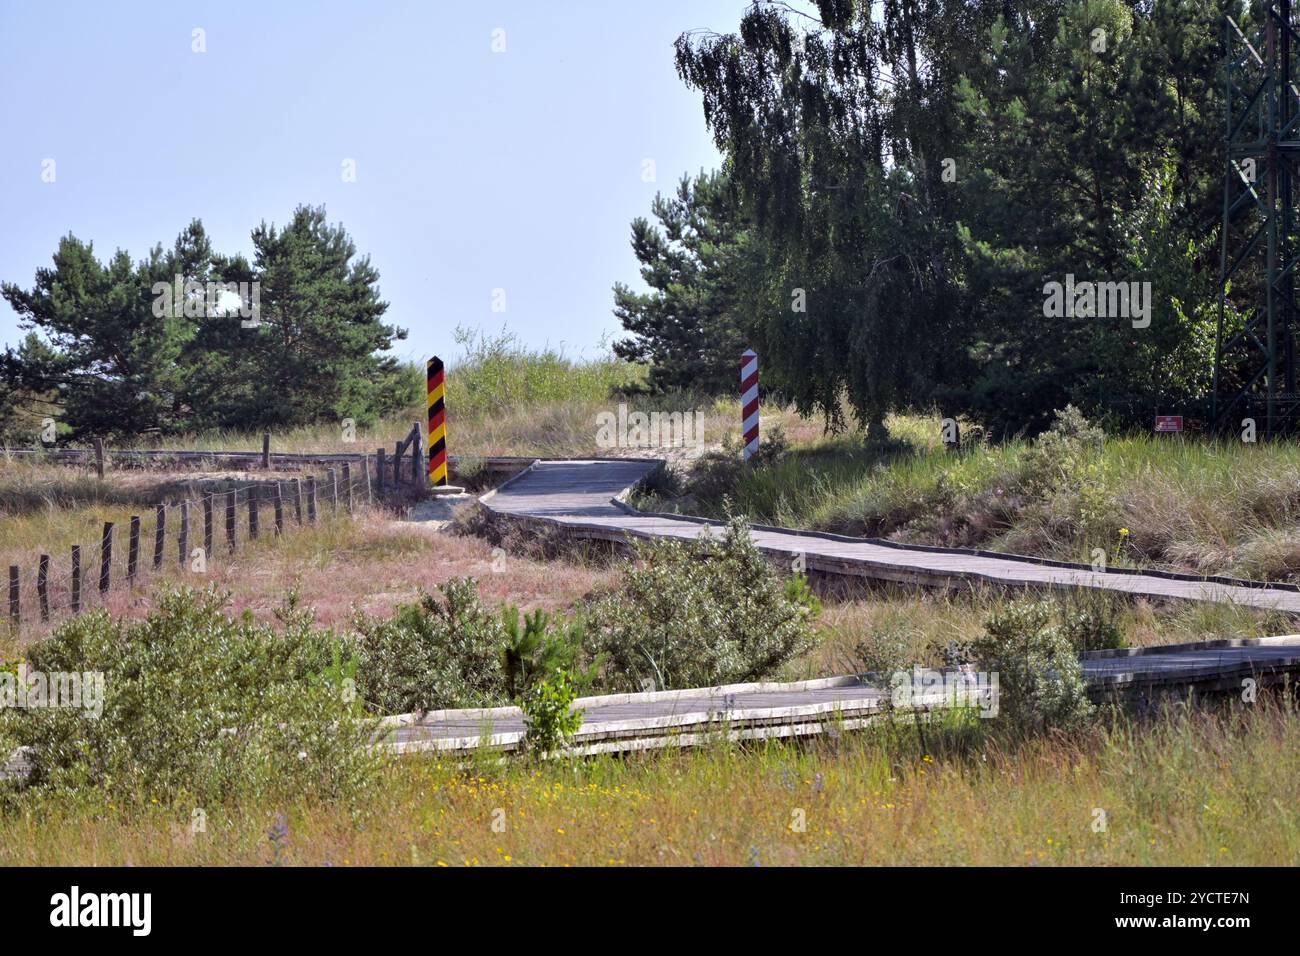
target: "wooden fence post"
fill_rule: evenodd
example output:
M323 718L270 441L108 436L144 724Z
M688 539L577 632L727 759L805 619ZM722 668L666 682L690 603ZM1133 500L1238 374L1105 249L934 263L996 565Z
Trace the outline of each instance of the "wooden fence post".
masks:
M213 546L213 513L212 492L203 498L204 516L204 558L205 566L211 555Z
M282 488L281 482L277 480L274 489L274 510L275 532L277 537L282 536L284 522Z
M348 514L352 514L354 509L352 479L350 465L347 461L342 464L342 470L345 493L345 503Z
M371 478L370 465L370 457L367 453L363 459L363 469L365 476L367 499L367 503L373 503L374 495Z
M11 626L16 630L20 624L19 577L19 567L11 564L8 575L9 583L9 613Z
M71 589L71 606L74 614L79 613L81 609L81 587L82 583L81 550L80 545L72 545Z
M264 432L262 446L262 466L264 470L270 470L270 443L271 437L269 432Z
M226 495L226 533L229 549L233 553L236 548L236 491L229 491Z
M423 465L423 447L422 426L421 422L415 422L411 434L412 461L411 466L412 485L417 488L424 488L427 481L427 473Z
M127 573L128 585L134 585L138 574L138 566L141 522L139 516L131 516L129 527L128 554L128 562Z
M331 505L331 516L337 516L338 494L338 477L336 469L330 468L327 473L330 487Z
M377 449L376 456L376 479L377 491L381 496L385 490L385 472L386 468L385 451L382 447Z
M294 511L296 523L300 526L303 524L303 511L302 488L302 483L300 478L294 477L293 482Z
M395 449L393 461L393 478L394 490L397 491L401 483L401 461L404 444L404 442L395 442Z
M37 588L41 623L48 622L49 616L48 583L49 557L47 554L41 554L39 559L37 583Z
M99 591L106 592L111 588L111 569L113 534L114 524L110 522L104 522L101 543L101 562L99 584Z
M307 487L308 491L307 498L308 520L313 526L316 522L317 508L316 480L315 476L309 476L307 480Z
M183 500L180 505L180 527L178 541L178 561L181 571L185 570L188 555L189 533L189 500Z
M94 450L96 472L99 479L104 479L104 457L103 442L101 438L96 437L92 439Z
M157 570L162 568L164 556L166 517L166 508L165 504L159 504L156 508L155 535L153 559L153 568Z
M257 500L257 486L249 486L247 497L248 521L248 532L250 540L257 540L259 533L259 512Z

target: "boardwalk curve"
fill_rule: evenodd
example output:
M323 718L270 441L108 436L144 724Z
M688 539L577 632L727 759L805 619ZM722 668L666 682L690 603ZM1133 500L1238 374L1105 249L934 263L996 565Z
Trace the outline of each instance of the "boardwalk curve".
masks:
M966 582L984 582L1011 587L1107 590L1159 600L1196 600L1238 604L1261 609L1300 613L1300 588L1241 580L1119 568L1097 571L1088 566L984 551L902 545L896 542L753 525L750 534L762 551L791 559L801 554L808 570L911 584L949 586ZM559 525L576 536L610 540L633 538L695 539L707 528L718 528L719 522L683 516L640 512L624 503L631 488L663 463L645 459L595 459L591 460L541 460L479 500L491 511L521 520Z

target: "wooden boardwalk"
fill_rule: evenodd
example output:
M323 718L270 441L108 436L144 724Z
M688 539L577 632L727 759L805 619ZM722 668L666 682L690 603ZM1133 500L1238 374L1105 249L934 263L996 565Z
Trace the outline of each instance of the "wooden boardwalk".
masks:
M582 725L570 744L571 752L581 755L697 745L725 737L733 740L800 737L859 729L892 711L894 716L945 709L957 705L955 693L938 689L908 693L906 701L893 700L889 679L881 675L859 675L783 684L750 684L676 691L589 697L574 702L583 712ZM1241 693L1249 680L1258 688L1295 681L1300 674L1300 636L1210 642L1083 655L1082 667L1092 699L1154 705L1166 700L1181 701L1190 693ZM397 753L429 751L460 753L485 748L507 751L519 749L525 730L522 714L517 707L449 710L385 718L385 742ZM949 670L938 676L958 677L961 672ZM981 706L969 698L963 704Z
M574 703L585 715L570 751L581 754L695 745L720 738L745 739L815 735L859 728L889 713L927 712L955 705L951 689L910 693L902 704L892 698L889 679L881 675L856 675L784 684L767 683L584 698ZM1300 594L1295 589L1219 579L1122 571L1096 572L1087 567L970 551L903 547L887 542L759 527L751 530L759 547L781 558L802 555L808 569L933 586L985 581L1014 587L1093 588L1163 599L1233 601L1255 607L1300 611ZM630 488L660 463L643 460L540 461L480 500L493 512L526 522L557 525L581 537L618 541L628 537L692 539L717 522L638 512L623 503ZM1205 692L1241 693L1250 681L1257 687L1293 682L1300 676L1300 635L1256 639L1228 640L1084 654L1081 662L1090 697L1098 701L1155 702ZM424 751L465 752L485 747L507 751L518 749L526 726L516 706L389 717L384 721L386 746L400 753ZM944 671L951 679L963 672Z
M761 550L792 563L799 557L808 571L937 587L982 582L1009 587L1107 590L1155 600L1195 600L1221 602L1300 614L1300 590L1295 586L1119 568L1097 571L1088 566L982 551L902 545L886 541L755 525L750 533ZM528 523L558 525L574 536L619 541L629 538L696 538L708 527L716 534L719 523L676 515L642 513L623 503L630 488L661 463L649 459L540 461L480 500L492 511Z

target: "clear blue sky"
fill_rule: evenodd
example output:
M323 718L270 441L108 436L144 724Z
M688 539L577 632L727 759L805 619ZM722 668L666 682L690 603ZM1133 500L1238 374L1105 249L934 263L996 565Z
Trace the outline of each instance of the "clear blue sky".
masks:
M298 203L325 204L330 221L342 222L379 270L390 321L411 331L399 355L454 354L451 330L459 324L495 331L505 325L530 344L563 345L570 354L592 354L602 334L618 332L609 289L615 280L640 283L628 241L630 219L647 214L654 192L671 190L681 174L718 165L698 97L675 76L672 42L692 27L734 31L747 0L555 0L376 2L61 2L0 1L0 278L28 286L67 232L93 242L101 260L120 247L139 260L154 243L170 244L192 217L201 217L218 251L252 253L248 233L262 220L284 224ZM0 300L0 343L17 343L17 316ZM205 30L206 53L192 52L194 29ZM55 183L41 182L45 159L54 159ZM491 311L496 288L506 292L504 314ZM504 29L505 53L493 53L493 30ZM642 181L645 159L653 159L658 182ZM356 163L356 183L342 181L346 159Z

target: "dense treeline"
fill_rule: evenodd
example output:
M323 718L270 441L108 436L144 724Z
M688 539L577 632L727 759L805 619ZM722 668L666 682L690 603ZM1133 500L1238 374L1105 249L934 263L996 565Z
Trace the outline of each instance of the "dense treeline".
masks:
M726 369L717 387L730 390L739 342L760 348L766 377L801 408L845 425L843 408L870 431L881 431L887 411L912 404L972 415L1000 431L1040 428L1070 402L1117 425L1145 419L1155 410L1198 413L1208 397L1213 362L1218 218L1222 200L1224 15L1249 23L1250 13L1225 0L825 0L806 7L760 0L747 9L736 33L683 33L675 47L679 74L702 98L706 121L726 159L723 171L683 182L676 198L656 202L657 227L637 219L632 242L651 292L640 297L616 286L616 311L632 337L619 346L625 356L659 363L651 383L668 386L706 366ZM1081 292L1083 283L1122 283L1126 299L1091 301Z
M38 438L38 422L53 418L59 439L101 435L126 439L211 428L256 429L352 419L362 424L418 399L418 375L382 353L407 333L381 321L388 305L379 296L377 270L357 250L342 226L327 223L324 208L300 207L283 229L263 223L252 232L253 261L215 251L200 221L190 223L167 251L159 244L137 263L123 249L101 262L91 245L70 235L61 240L51 267L38 270L31 290L6 282L0 290L30 331L24 342L0 355L0 428L7 439L29 443Z

